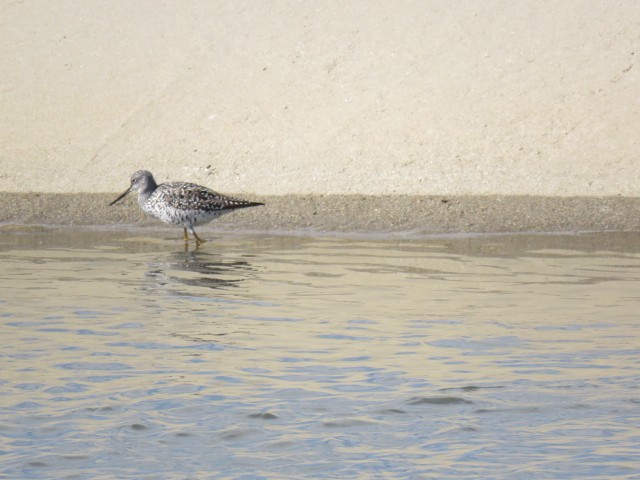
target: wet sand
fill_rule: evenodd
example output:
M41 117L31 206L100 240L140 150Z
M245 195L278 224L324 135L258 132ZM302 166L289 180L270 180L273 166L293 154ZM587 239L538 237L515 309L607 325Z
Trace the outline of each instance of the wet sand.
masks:
M282 196L250 196L251 200L266 202L266 206L237 211L215 220L201 230L228 230L296 233L400 233L410 235L445 233L567 232L584 231L640 231L640 198L616 197L464 196L411 196L407 195L373 196L349 195L286 195ZM4 193L0 196L0 223L25 225L34 224L44 225L113 226L163 226L160 222L143 214L132 196L114 207L107 206L118 194L34 194Z

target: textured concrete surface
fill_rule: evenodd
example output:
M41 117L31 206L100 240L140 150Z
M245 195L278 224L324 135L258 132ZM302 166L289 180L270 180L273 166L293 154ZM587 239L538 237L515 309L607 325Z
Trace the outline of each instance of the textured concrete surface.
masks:
M334 212L335 224L395 229L394 224L413 224L402 215L422 215L412 205L423 201L428 212L412 223L438 229L505 228L515 222L517 229L634 226L634 218L618 219L620 212L635 216L633 198L640 197L638 143L640 127L639 2L504 0L484 2L426 0L274 1L140 1L54 0L47 2L3 2L0 7L0 191L13 200L12 194L40 193L41 197L22 196L23 206L0 205L2 221L110 222L123 211L105 213L90 194L122 192L132 171L147 167L160 181L185 180L203 184L222 192L250 196L275 196L263 217L274 228L306 224L325 229L321 214L313 214L314 202ZM52 202L45 217L38 213L40 201ZM605 218L610 205L623 209L612 213L613 222ZM359 204L360 195L380 197ZM498 211L504 218L481 220ZM441 196L458 198L447 203L438 203ZM64 200L50 193L73 195ZM122 218L135 218L133 209ZM389 218L380 221L381 208ZM340 220L342 214L357 216Z

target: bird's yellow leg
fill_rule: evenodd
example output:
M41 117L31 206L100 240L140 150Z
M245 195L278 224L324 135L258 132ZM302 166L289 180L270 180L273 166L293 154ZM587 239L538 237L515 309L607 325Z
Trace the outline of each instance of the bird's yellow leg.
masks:
M188 234L187 232L187 228L184 228L184 237L183 237L186 244L189 240Z
M196 234L195 230L191 229L192 233L196 240L196 242L198 245L205 242L205 240L203 240Z

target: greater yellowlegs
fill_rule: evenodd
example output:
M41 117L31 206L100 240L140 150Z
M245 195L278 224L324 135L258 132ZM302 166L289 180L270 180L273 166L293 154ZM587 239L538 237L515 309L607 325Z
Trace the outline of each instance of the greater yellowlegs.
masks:
M158 185L150 171L141 170L134 173L131 177L131 183L128 189L111 203L110 206L115 204L133 190L138 192L138 203L144 212L168 224L182 226L184 230L184 241L188 242L188 235L187 230L191 232L198 244L204 242L194 231L195 226L207 223L220 216L238 209L263 205L263 203L248 201L220 194L206 187L191 183L181 182L169 182Z

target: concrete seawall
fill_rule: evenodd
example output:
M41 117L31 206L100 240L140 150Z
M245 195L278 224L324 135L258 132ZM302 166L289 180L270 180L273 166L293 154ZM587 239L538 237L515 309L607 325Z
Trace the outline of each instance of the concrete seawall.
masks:
M506 231L637 230L640 199L638 144L640 128L639 3L631 0L616 3L578 1L552 2L374 1L193 1L83 2L55 0L43 3L15 2L0 6L0 65L2 72L0 114L0 223L97 224L146 223L133 201L108 210L104 205L127 186L130 173L142 167L154 172L158 181L185 180L203 184L222 192L268 201L267 207L229 215L213 225L266 230L469 232Z

